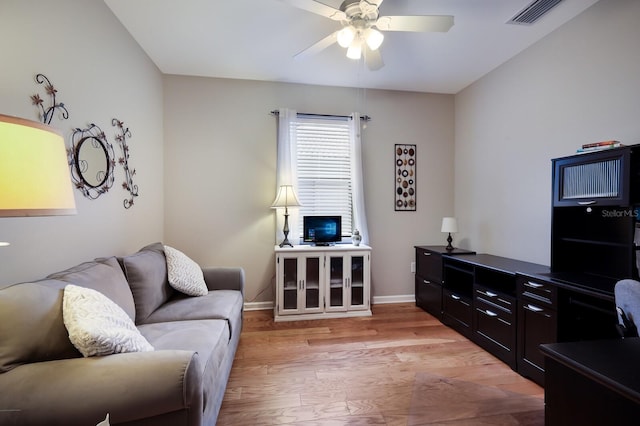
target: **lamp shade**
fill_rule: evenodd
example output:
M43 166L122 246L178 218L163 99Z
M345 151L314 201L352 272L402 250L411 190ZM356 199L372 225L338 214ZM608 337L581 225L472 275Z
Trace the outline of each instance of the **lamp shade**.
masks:
M456 218L452 217L444 217L442 221L441 232L454 233L458 232L457 223L457 222Z
M76 214L76 209L63 135L58 130L38 122L0 114L0 217L40 216Z
M296 207L301 206L296 193L292 185L281 185L278 191L276 198L271 206L272 208L285 207Z

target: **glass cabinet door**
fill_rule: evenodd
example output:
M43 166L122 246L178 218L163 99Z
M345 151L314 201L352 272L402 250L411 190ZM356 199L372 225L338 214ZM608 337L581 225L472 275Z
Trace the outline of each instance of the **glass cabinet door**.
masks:
M368 288L369 282L368 269L369 255L358 252L345 252L328 256L329 269L327 273L329 274L327 294L327 311L340 311L368 309L368 301L369 295Z
M350 300L350 307L357 306L361 306L365 304L365 256L355 255L351 257L351 276L349 284Z
M345 297L345 260L342 254L338 255L332 255L328 256L328 260L329 268L328 272L327 305L327 310L346 310Z
M305 255L282 256L280 260L279 281L278 289L279 293L278 310L279 314L293 314L321 312L323 308L322 280L324 279L323 266L324 257L316 254L303 254Z
M305 267L304 296L305 300L304 306L305 310L320 309L322 296L320 292L322 275L321 270L322 266L321 262L322 258L314 255L313 257L304 257Z
M280 309L282 312L287 311L298 311L298 305L299 276L298 265L298 259L294 257L295 258L282 258L282 265L283 271L282 275L283 279L281 290L282 292L281 299L281 304Z

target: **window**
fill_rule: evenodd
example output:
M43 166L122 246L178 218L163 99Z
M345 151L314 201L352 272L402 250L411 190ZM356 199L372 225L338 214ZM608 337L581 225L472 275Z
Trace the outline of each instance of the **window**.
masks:
M306 215L342 215L342 231L343 237L351 237L353 216L352 199L350 128L347 118L305 118L300 115L291 125L295 127L296 167L298 183L297 190L300 201L302 205L299 210L300 218ZM302 235L302 220L298 220L298 234Z

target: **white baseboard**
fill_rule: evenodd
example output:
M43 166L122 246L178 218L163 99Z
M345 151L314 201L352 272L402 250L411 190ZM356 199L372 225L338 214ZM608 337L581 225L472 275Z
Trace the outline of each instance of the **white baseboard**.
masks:
M268 310L273 310L274 306L274 302L272 301L268 301L264 302L248 302L244 303L244 310L247 311Z
M403 303L415 302L415 296L411 294L409 295L387 296L375 296L372 300L372 304L380 304ZM246 302L244 305L244 310L247 311L268 310L272 310L274 307L274 301L266 301L264 302Z
M408 295L386 296L374 296L372 299L372 304L383 304L400 303L404 303L415 302L415 297L412 293Z

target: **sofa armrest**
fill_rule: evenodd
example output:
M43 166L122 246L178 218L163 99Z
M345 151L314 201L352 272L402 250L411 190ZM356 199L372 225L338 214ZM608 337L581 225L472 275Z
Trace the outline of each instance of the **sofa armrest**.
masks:
M124 353L100 357L79 358L24 364L0 375L0 389L7 390L0 393L0 424L31 425L41 424L96 425L109 413L111 424L131 422L150 417L160 418L167 414L175 420L175 413L179 413L184 425L198 425L202 422L203 404L203 388L200 363L197 353L188 351L162 350L150 352Z
M238 290L244 295L245 274L243 268L223 267L207 267L202 268L205 281L209 290Z

